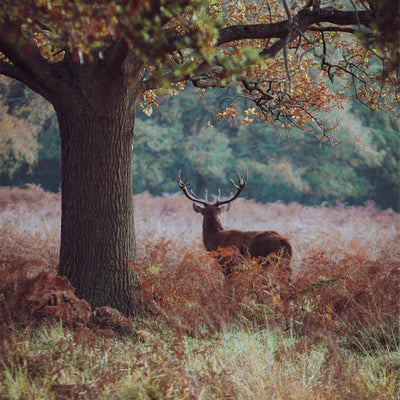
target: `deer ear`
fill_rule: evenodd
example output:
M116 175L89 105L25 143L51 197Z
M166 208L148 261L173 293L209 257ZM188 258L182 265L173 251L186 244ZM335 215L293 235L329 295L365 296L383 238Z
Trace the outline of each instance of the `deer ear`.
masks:
M230 208L230 203L226 204L225 204L219 207L220 214L222 212L227 212Z
M204 209L203 207L195 203L193 203L193 207L194 211L202 214Z

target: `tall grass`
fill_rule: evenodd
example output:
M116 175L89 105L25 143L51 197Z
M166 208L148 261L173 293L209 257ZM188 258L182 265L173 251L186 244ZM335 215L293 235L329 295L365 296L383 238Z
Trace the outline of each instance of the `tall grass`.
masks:
M108 307L92 310L85 301L77 298L70 283L56 274L58 260L60 208L60 196L44 192L41 188L30 186L26 189L0 188L0 398L9 399L129 399L395 399L399 394L400 361L399 340L400 240L400 216L390 210L381 211L369 203L362 207L305 207L296 203L286 205L278 203L264 205L239 198L222 220L226 227L247 230L275 230L290 239L294 249L291 273L281 260L275 260L267 268L254 260L246 259L232 249L223 249L213 254L206 253L201 242L201 217L193 212L190 202L181 195L151 196L145 193L135 197L138 260L130 265L139 275L147 312L143 319L132 321ZM233 273L227 278L222 272L223 267L230 267Z

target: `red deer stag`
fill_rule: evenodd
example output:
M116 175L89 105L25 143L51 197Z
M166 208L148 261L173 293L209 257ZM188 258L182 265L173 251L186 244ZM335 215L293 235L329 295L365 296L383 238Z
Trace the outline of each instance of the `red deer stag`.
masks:
M252 257L265 257L273 253L284 259L290 260L292 256L292 248L288 240L274 231L252 231L224 230L220 221L219 216L221 212L229 210L231 202L237 198L245 187L248 179L248 173L246 173L246 177L243 181L238 172L237 175L238 181L237 185L231 178L230 180L236 192L225 198L221 198L220 190L218 190L218 196L214 203L208 201L207 194L207 190L205 199L200 198L192 190L188 191L189 182L187 177L182 181L179 170L178 179L178 185L188 199L193 201L193 209L203 215L203 241L205 246L208 251L216 250L220 247L225 247L236 246L242 255L249 255Z

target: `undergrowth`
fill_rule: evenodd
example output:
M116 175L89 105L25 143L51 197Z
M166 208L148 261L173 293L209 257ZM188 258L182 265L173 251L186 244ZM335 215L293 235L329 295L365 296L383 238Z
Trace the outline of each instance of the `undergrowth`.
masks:
M182 195L155 198L145 194L136 197L138 250L138 261L130 264L140 279L146 311L143 318L133 321L107 306L92 310L86 301L78 298L68 280L57 275L59 220L59 197L32 186L27 189L0 188L0 399L248 399L395 399L399 394L400 361L399 330L400 251L399 216L391 211L381 211L369 204L364 207L303 207L297 204L260 205L250 201L238 201L224 225L241 229L261 229L259 220L264 221L264 229L274 229L288 237L294 248L295 256L289 269L286 260L272 259L265 263L243 257L234 249L222 249L210 254L203 249L201 242L201 222Z

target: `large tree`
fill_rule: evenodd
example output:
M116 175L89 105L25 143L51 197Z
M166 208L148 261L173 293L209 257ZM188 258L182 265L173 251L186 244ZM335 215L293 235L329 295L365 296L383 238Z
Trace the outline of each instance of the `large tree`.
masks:
M262 1L134 0L93 1L89 0L2 0L0 7L0 73L22 82L50 102L56 111L62 143L62 217L59 273L68 277L79 294L95 306L110 305L131 316L139 313L140 289L129 262L135 260L135 243L131 180L131 161L136 107L140 102L148 113L155 103L157 93L170 93L189 81L199 88L238 86L238 95L246 98L247 104L243 119L248 122L256 118L267 122L309 127L314 124L320 140L333 140L328 129L322 122L319 112L326 111L345 96L345 92L332 93L326 78L340 79L345 87L350 81L355 96L372 107L386 107L390 112L395 109L399 95L396 74L399 65L398 40L398 1L384 0L339 1L303 0ZM237 115L237 109L229 106L218 115L222 118Z

